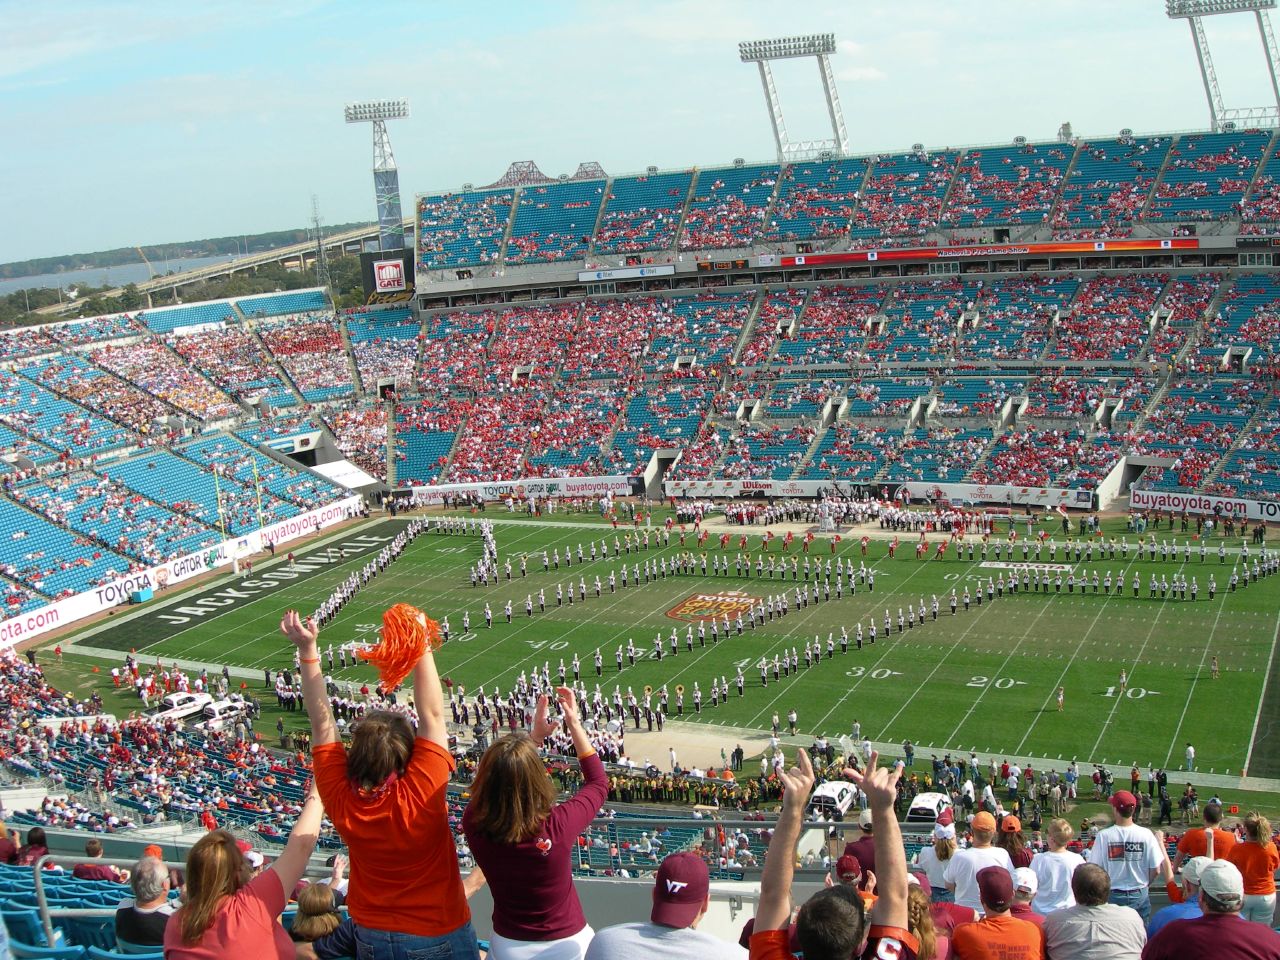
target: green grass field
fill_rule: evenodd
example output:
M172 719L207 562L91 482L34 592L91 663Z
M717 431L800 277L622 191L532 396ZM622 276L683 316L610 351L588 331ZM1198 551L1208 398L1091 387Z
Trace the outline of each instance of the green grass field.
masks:
M441 673L471 690L509 685L522 670L581 656L586 684L595 685L592 652L600 646L605 659L603 689L701 683L745 669L747 693L713 709L703 703L702 723L765 729L774 711L798 710L801 733L847 734L854 718L874 741L914 740L922 757L945 748L1067 760L1180 767L1187 740L1196 744L1198 772L1275 777L1280 758L1258 718L1280 620L1280 577L1228 594L1232 557L1221 567L1214 548L1206 562L1105 560L1081 566L1126 573L1123 596L1048 594L1008 596L952 617L945 599L952 589L999 572L965 560L916 561L909 537L890 562L884 542L872 542L866 562L877 570L875 590L807 607L739 637L685 651L684 624L667 613L693 595L737 590L758 598L779 592L782 584L754 578L673 577L608 594L608 571L679 552L679 546L542 573L541 550L614 537L608 526L515 520L497 524L498 550L516 563L515 581L473 590L467 572L481 550L477 537L428 534L354 599L322 633L321 644L373 639L383 610L396 601L412 602L437 618L449 616L454 636L438 655ZM386 519L298 553L302 570L289 572L283 563L243 580L223 580L95 629L76 641L83 646L257 669L289 665L292 651L276 629L283 609L312 610L348 571L359 567L406 522ZM881 631L884 612L937 593L943 604L939 620L847 652L761 689L759 657L789 647L874 617ZM1149 573L1170 575L1181 569L1201 582L1198 603L1146 599ZM681 637L679 656L650 659L654 634L676 627ZM586 578L587 602L555 608L555 586ZM618 674L613 650L632 637L645 658ZM549 609L526 619L523 599L545 588ZM338 681L373 679L371 668L336 671ZM494 608L495 625L485 630L482 612L486 600ZM856 560L859 547L847 534L840 551ZM1135 600L1129 585L1135 570L1142 577L1141 599ZM1208 574L1218 578L1218 599L1207 600ZM517 557L530 553L528 577L520 579ZM1054 693L1064 685L1067 708L1058 713ZM515 622L506 625L501 608L512 599ZM1209 663L1217 655L1222 676L1211 680ZM594 598L594 576L606 583L602 598ZM471 613L471 632L461 630L464 610ZM1120 671L1128 673L1128 690L1120 696ZM830 556L821 539L812 556Z

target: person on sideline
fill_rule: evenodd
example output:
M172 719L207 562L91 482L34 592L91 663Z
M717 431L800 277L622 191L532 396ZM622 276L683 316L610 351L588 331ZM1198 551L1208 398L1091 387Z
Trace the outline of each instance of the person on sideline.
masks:
M1239 870L1243 877L1244 899L1241 916L1246 919L1272 926L1276 899L1275 873L1280 867L1280 858L1275 845L1271 840L1272 832L1270 822L1258 812L1250 812L1243 821L1245 839L1233 847L1228 858Z
M594 934L585 917L571 876L576 838L590 823L607 797L608 778L582 723L574 691L560 686L556 692L584 781L573 798L556 805L557 792L539 752L543 742L560 724L548 718L548 699L539 697L531 735L508 734L491 745L480 760L463 820L463 830L477 865L483 870L493 894L493 934L490 940L490 956L497 960L582 960Z
M318 650L318 629L312 620L289 610L282 619L281 630L298 649L303 694L311 725L315 778L329 817L351 853L346 905L356 925L357 955L370 960L398 960L411 951L434 951L428 955L461 960L478 960L478 948L460 876L455 844L447 819L446 788L455 763L449 752L441 686L429 644L412 672L417 734L404 714L374 710L353 725L350 750L343 747L329 703Z
M323 810L318 791L313 785L296 819L285 848L272 865L254 877L234 835L224 830L215 830L202 837L189 851L186 863L185 904L168 920L164 936L165 960L223 960L234 955L267 960L294 960L293 942L277 920L301 878L317 842Z

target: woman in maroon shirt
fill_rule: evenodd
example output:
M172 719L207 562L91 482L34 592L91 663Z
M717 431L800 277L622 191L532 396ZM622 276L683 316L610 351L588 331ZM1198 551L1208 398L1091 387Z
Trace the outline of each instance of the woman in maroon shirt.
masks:
M585 919L571 876L577 837L590 823L607 796L607 777L580 719L573 691L557 687L565 727L571 736L585 782L573 798L556 805L557 792L538 753L543 741L558 724L547 719L547 698L540 698L531 735L511 734L496 741L481 758L462 825L477 865L483 870L491 888L494 905L490 956L497 960L581 960L594 934Z

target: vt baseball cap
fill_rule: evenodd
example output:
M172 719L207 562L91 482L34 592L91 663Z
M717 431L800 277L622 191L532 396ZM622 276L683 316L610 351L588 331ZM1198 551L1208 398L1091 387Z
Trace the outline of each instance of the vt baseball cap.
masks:
M1011 907L1014 896L1014 885L1008 870L1000 866L990 866L982 869L976 875L981 901L988 908L996 912L1004 912Z
M836 874L839 879L854 881L860 879L862 872L861 866L856 857L846 854L839 858L836 865Z
M709 875L707 864L693 853L676 853L665 858L658 870L653 894L652 923L673 928L688 928L701 911L709 893Z
M1124 813L1126 810L1131 812L1137 808L1138 802L1134 794L1128 791L1120 790L1113 794L1109 799L1111 806L1118 812Z

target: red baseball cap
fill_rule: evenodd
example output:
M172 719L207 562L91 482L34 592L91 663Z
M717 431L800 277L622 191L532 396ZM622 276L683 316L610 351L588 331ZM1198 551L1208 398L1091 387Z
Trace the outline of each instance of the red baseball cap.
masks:
M653 894L651 921L656 924L679 929L689 927L701 912L708 896L709 888L709 872L706 863L694 853L683 852L670 855L663 860L657 872Z
M990 909L1003 913L1011 907L1014 896L1013 880L1008 870L1000 866L990 866L979 870L976 876L981 902Z
M861 865L857 858L850 854L840 856L836 865L836 876L840 879L857 880L861 877L862 871Z
M1137 808L1138 802L1134 794L1128 791L1120 790L1113 794L1109 799L1111 806L1118 812L1124 812L1126 808L1130 813Z

